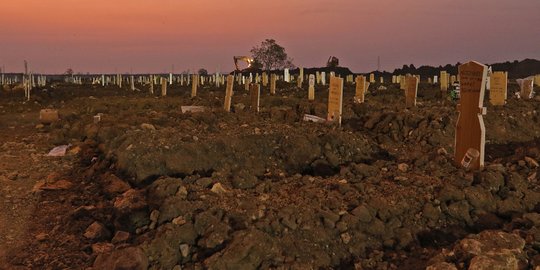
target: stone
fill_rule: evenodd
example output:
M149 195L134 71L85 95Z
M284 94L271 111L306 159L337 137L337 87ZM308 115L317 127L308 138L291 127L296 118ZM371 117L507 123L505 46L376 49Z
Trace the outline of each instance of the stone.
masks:
M195 181L195 184L199 186L204 188L208 188L211 184L212 186L213 179L209 177L202 177L204 178L200 178Z
M43 180L39 180L34 186L32 190L34 192L36 192L40 190L48 191L57 190L65 190L70 189L73 187L73 183L67 180L58 180L54 182L50 183L47 182Z
M367 223L371 222L372 218L373 218L368 208L364 205L360 205L351 211L351 214L355 216L362 222Z
M114 249L114 245L110 243L100 242L102 243L98 243L92 244L91 249L92 247L92 252L95 254L106 253L110 252Z
M116 231L116 232L112 240L111 241L112 244L116 244L125 242L129 239L130 235L130 233L129 232L121 231Z
M467 201L460 201L452 203L448 207L448 214L454 218L459 219L457 220L465 221L468 225L472 225L472 220L469 212L470 210L470 206Z
M234 104L235 113L236 112L240 112L244 110L246 106L244 105L246 104L241 103L238 103Z
M104 225L99 222L95 221L89 226L87 228L84 234L84 237L88 239L95 240L101 240L106 239L110 237L110 233Z
M515 269L519 269L519 262L515 255L508 251L502 251L500 252L492 252L474 257L471 261L468 270L500 270Z
M453 248L456 256L464 258L472 258L477 256L494 254L506 251L510 251L513 256L518 256L524 252L523 249L525 246L525 240L516 234L499 231L492 231L488 230L475 235L471 235L461 241Z
M448 153L446 149L444 148L440 148L437 150L437 154L442 155L447 155Z
M146 130L156 130L155 126L151 124L145 123L144 123L140 125L141 129Z
M526 157L524 158L527 163L530 166L528 167L536 168L540 166L538 162L534 159L530 157Z
M7 176L8 179L13 181L17 180L18 177L18 173L16 172L12 172L13 173L9 173Z
M37 241L41 242L46 240L49 236L48 234L44 233L40 233L36 235L35 238Z
M122 211L131 211L140 209L145 208L147 204L145 198L144 191L138 191L134 189L130 189L125 192L120 196L116 198L114 202L114 206L117 210Z
M39 119L42 124L50 124L59 120L59 115L57 110L51 109L41 109L40 112Z
M456 266L454 264L445 262L438 262L440 263L436 263L427 267L426 270L458 270Z
M344 233L340 235L341 238L343 243L346 244L348 244L350 242L351 238L350 234L348 233Z
M527 213L523 215L523 218L532 222L535 226L540 227L540 214L536 213Z
M188 244L181 244L180 247L180 249L182 257L186 258L188 257L190 252L190 248Z
M149 265L148 259L144 253L141 248L135 247L127 247L129 248L115 250L109 253L105 253L98 255L93 265L93 269L126 270L126 269L133 270L147 270Z
M468 201L472 207L476 210L480 210L493 211L495 210L496 204L495 200L491 192L481 187L474 186L472 187L466 187L464 190L465 196Z
M221 183L217 183L213 185L211 189L211 192L218 194L223 194L228 192L223 186Z
M402 163L398 164L398 170L402 172L407 172L409 168L409 165L405 163Z
M130 185L113 174L108 174L103 177L104 186L103 187L104 192L110 195L114 195L123 193L130 189Z
M425 203L422 213L423 217L427 218L429 220L433 221L437 221L440 219L441 211L440 207L436 207L429 203L427 203L426 205Z

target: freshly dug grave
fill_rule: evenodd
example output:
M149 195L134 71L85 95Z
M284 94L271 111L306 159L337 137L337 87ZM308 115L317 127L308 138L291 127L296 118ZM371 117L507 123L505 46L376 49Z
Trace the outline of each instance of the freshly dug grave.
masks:
M508 254L507 261L525 267L535 267L538 253L534 219L540 199L537 177L539 159L537 101L509 100L509 104L501 109L488 106L486 121L486 168L479 172L467 172L454 166L452 152L455 121L455 103L440 96L437 90L422 84L418 108L405 109L401 90L391 86L384 90L370 92L364 105L345 102L343 127L299 121L305 112L324 116L325 97L314 103L305 102L304 92L291 87L282 89L277 97L263 95L261 113L255 115L243 104L249 104L249 96L235 93L233 114L220 111L222 90L209 89L193 100L181 88L170 97L161 99L130 93L124 98L114 96L96 100L76 96L71 102L80 106L66 105L67 116L49 131L60 141L74 139L85 149L92 149L81 156L81 165L89 168L85 174L99 189L100 203L77 203L87 208L81 233L101 232L100 237L88 238L89 245L107 247L88 251L95 269L110 269L121 265L138 269L252 269L256 268L413 269L448 267L464 269L474 264L475 256L447 255L441 248L451 249L470 233L492 232L514 240L521 252ZM179 105L201 105L209 107L209 112L182 115ZM104 112L103 122L93 125L91 115ZM353 90L349 85L344 99L351 101ZM328 92L318 89L317 96L324 97Z

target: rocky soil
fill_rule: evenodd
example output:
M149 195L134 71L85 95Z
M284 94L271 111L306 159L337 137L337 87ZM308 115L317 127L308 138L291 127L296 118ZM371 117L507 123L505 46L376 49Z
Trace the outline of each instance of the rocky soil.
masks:
M0 239L12 239L16 246L2 245L4 263L0 267L27 269L268 269L534 269L540 264L540 189L537 176L540 157L539 100L524 101L513 98L518 85L510 84L509 103L503 107L492 107L486 102L486 167L479 172L468 172L454 165L452 156L457 103L446 98L432 85L420 84L417 108L405 109L403 94L396 85L386 85L386 90L378 90L378 83L371 87L364 104L353 104L354 86L346 85L343 126L301 121L304 113L325 116L328 90L317 88L316 102L308 102L306 91L280 82L275 97L262 88L261 111L257 114L250 111L248 94L237 85L233 102L233 112L225 113L221 108L225 88L202 87L197 98L190 98L190 88L174 86L165 98L125 89L62 85L37 93L31 103L21 104L22 93L3 92L0 101L0 118L11 119L12 124L2 124L4 138L2 161L12 159L12 163L2 163L2 226L18 227L17 233L1 232ZM38 126L37 112L46 107L59 109L61 120L51 125ZM72 144L66 157L48 159L42 157L51 147ZM203 113L181 113L180 105L206 106ZM16 135L4 128L19 125ZM100 113L103 121L94 124L93 116ZM11 216L17 216L18 223L4 222ZM22 165L29 157L35 160L28 165Z

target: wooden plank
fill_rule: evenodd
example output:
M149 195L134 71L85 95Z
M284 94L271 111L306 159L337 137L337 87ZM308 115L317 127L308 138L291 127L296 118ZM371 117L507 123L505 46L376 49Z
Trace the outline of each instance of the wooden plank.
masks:
M455 145L455 162L461 166L469 162L468 169L475 170L482 168L484 164L485 128L483 118L486 111L483 104L488 67L484 65L473 61L459 66L460 88L461 94L460 103L458 106L459 114L456 126ZM469 155L465 158L467 151L478 153L478 158L473 160L469 160L471 156Z
M165 78L161 78L161 96L166 96L167 94L167 82Z
M198 82L199 80L198 81L198 76L197 74L193 74L192 77L192 85L191 98L196 97L197 93Z
M532 99L534 95L533 88L534 82L533 78L528 78L524 79L518 80L518 84L520 85L521 91L520 89L520 94L521 98L526 99Z
M364 76L360 75L359 74L356 78L356 88L354 100L357 103L364 103L365 99L366 85L366 79Z
M224 106L225 111L230 112L232 100L233 93L234 79L234 75L228 75L227 77L227 81L225 97Z
M495 106L501 106L506 104L507 94L507 72L494 72L490 77L490 90L489 95L490 99L490 103Z
M315 98L315 76L312 74L310 74L309 77L309 83L308 96L308 100L313 101Z
M341 124L342 111L343 93L343 79L336 77L330 77L330 85L328 103L328 115L327 117L328 121L335 121Z
M406 107L414 107L416 106L416 102L418 86L418 78L416 77L410 76L405 79L406 83L405 95L406 103Z
M251 84L250 87L250 91L251 107L252 111L257 112L259 112L260 98L260 85L258 84Z
M448 83L449 85L448 79L448 75L446 71L441 71L440 74L440 90L443 91L447 91L448 89Z
M276 91L276 84L277 78L276 74L271 74L270 89L270 93L271 95L275 95Z

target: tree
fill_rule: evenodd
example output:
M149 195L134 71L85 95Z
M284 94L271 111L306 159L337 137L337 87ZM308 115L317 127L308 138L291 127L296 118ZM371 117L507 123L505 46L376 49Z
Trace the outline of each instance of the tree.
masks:
M267 70L271 70L285 68L289 68L294 67L292 59L288 57L287 53L285 52L285 48L276 43L275 39L267 39L261 43L260 46L253 47L251 51L252 55L256 62L260 63Z
M65 73L67 75L71 76L75 73L74 72L72 68L68 68Z
M208 75L208 71L206 69L202 68L198 70L198 74L201 75L206 76Z

